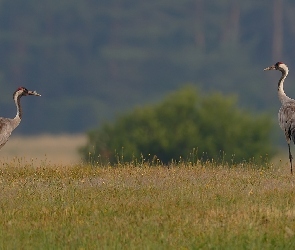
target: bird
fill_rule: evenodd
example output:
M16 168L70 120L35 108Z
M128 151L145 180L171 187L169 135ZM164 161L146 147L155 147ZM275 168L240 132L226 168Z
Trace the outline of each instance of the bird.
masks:
M13 118L8 118L0 117L0 149L5 145L9 138L13 130L20 124L22 117L22 111L21 107L20 102L21 97L31 95L38 96L42 96L35 91L29 91L27 88L23 87L19 87L13 94L13 99L17 108L17 112L15 117L12 119Z
M284 134L288 145L289 157L290 164L291 174L293 174L293 170L292 161L293 157L291 153L290 145L291 141L291 139L295 145L295 100L289 97L285 94L283 86L284 86L284 82L289 72L288 66L285 63L281 62L277 62L277 63L264 69L265 70L279 70L282 74L279 80L278 85L278 95L279 99L281 102L281 106L278 113L278 119L280 128L284 131Z

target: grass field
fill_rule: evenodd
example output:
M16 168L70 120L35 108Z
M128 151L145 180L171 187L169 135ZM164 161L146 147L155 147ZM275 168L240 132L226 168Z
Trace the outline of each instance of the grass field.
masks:
M80 165L65 166L38 164L31 162L24 162L20 159L15 159L10 163L2 164L0 171L0 187L1 191L0 202L0 249L7 249L295 249L295 178L284 171L255 169L202 166L187 166L183 164L168 167L164 166L151 167L147 166L135 167L131 165L124 165L117 167L104 167Z
M82 146L86 143L86 136L82 135L59 135L55 136L51 135L27 136L16 136L12 135L10 139L0 151L0 157L1 161L10 162L15 157L24 159L28 161L32 160L36 163L46 162L50 164L57 164L62 165L75 164L80 162L79 154L77 153L77 149Z
M0 165L0 249L295 249L295 177L290 175L288 165L278 160L267 169L260 169L250 165L242 167L213 166L210 162L204 165L198 164L193 166L182 163L166 166L153 166L143 165L135 167L131 164L123 164L115 167L82 165L76 154L76 148L84 143L85 138L79 136L58 138L45 136L40 138L20 138L15 141L11 140L0 152L3 156Z

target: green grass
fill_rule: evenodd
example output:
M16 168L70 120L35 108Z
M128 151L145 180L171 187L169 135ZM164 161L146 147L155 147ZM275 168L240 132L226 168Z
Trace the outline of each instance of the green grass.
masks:
M188 166L184 164L176 164L168 168L164 166L151 167L147 166L135 167L127 164L119 167L95 167L83 165L65 166L29 163L19 160L0 166L0 249L295 249L295 177L287 173L270 169L235 168L203 166Z

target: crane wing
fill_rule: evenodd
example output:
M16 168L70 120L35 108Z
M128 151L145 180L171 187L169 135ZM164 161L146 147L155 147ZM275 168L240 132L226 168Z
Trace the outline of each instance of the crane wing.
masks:
M2 148L8 140L10 136L13 129L12 123L12 119L6 118L0 118L0 148Z
M287 139L288 143L290 143L291 138L295 144L295 103L293 102L289 102L291 103L287 103L280 108L278 115L279 124L282 130L284 131L286 139Z

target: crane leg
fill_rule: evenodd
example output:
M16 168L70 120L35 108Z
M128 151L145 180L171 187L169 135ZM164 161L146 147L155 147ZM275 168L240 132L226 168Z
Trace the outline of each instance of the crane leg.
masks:
M292 165L292 159L293 159L290 148L290 143L288 143L289 155L290 164L291 168L291 174L293 174Z

